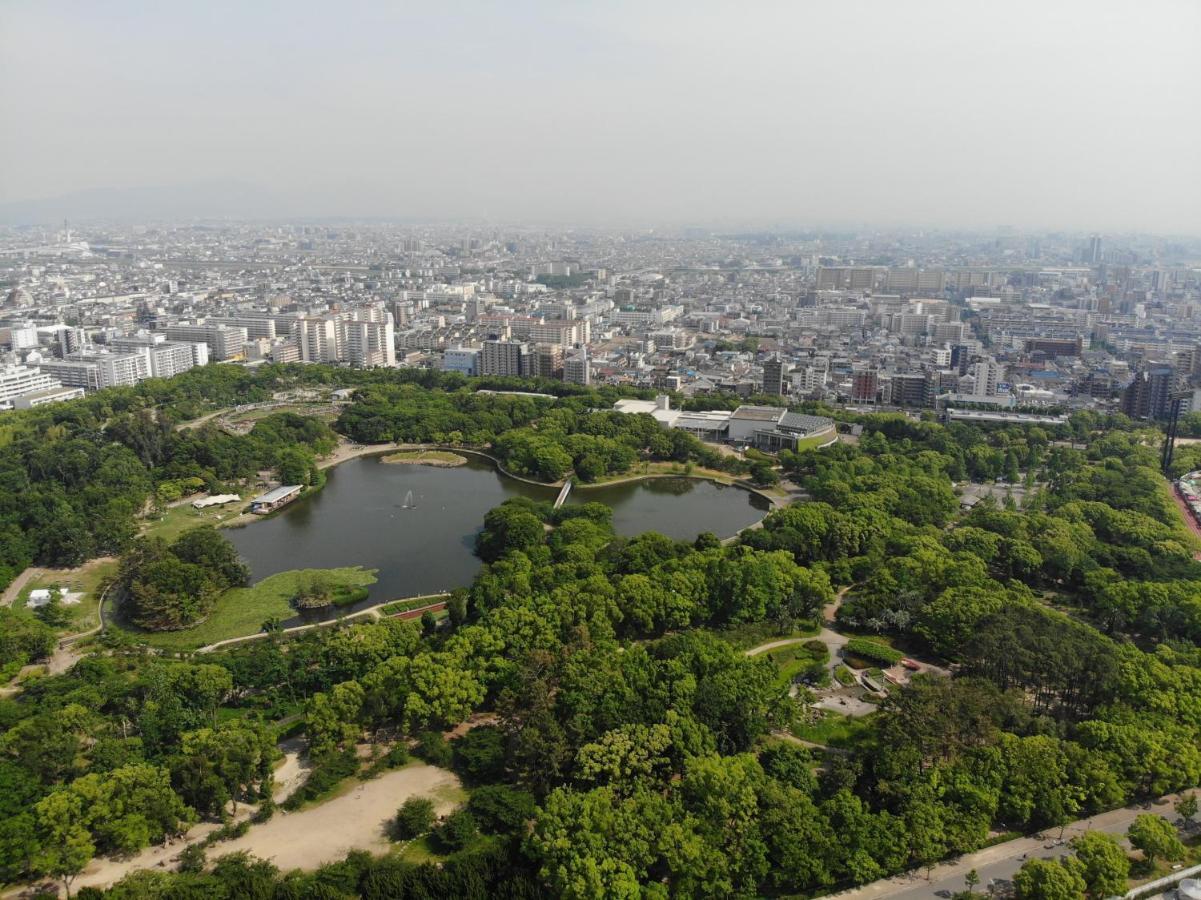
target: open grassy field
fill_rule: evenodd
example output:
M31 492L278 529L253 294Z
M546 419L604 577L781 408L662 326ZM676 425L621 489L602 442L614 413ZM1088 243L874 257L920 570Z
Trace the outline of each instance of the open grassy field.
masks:
M14 607L21 608L25 606L31 591L38 588L59 588L67 592L82 592L79 604L65 604L62 608L71 617L58 631L63 635L74 634L92 629L99 624L99 599L102 582L116 573L119 562L114 560L94 561L72 570L56 570L39 575L23 588L14 602Z
M795 725L791 731L796 737L822 745L843 748L849 748L860 742L871 729L870 716L858 718L840 715L827 711L822 711L822 718L810 725Z
M811 683L819 684L828 683L829 678L826 666L829 658L829 652L824 642L815 639L813 649L803 644L794 644L771 651L764 655L777 667L777 685L781 688L786 688L799 676L807 675L812 679Z
M449 451L437 450L404 450L391 453L382 457L383 463L396 464L423 464L444 467L455 467L467 464L467 459L460 455Z
M294 570L273 575L250 587L228 590L217 602L216 608L205 621L192 628L173 632L146 632L127 626L119 626L155 647L170 650L190 650L231 638L254 634L260 631L264 622L271 618L287 619L295 613L290 602L301 586L302 578L313 571L322 571L335 585L350 587L366 587L376 582L375 571L356 566L324 570Z
M202 525L210 525L219 526L224 522L238 517L245 507L250 495L244 493L242 501L228 504L222 507L212 507L201 510L194 509L189 501L170 508L159 514L153 514L143 521L142 532L144 536L160 537L170 543L188 529Z
M724 484L732 484L736 479L728 473L718 470L668 461L648 461L638 463L626 472L603 476L594 482L577 484L576 488L585 492L590 487L635 480L648 476L686 476L706 478Z

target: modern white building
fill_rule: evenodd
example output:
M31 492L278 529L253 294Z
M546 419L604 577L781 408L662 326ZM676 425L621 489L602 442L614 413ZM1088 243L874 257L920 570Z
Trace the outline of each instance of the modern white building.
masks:
M243 354L244 346L248 339L248 333L246 328L214 323L210 324L181 324L169 325L166 330L167 339L173 341L203 343L207 345L212 359L219 361L238 358Z
M53 388L61 388L62 384L50 374L36 368L20 365L7 365L0 369L0 409L13 408L14 400L21 396Z
M81 352L66 359L45 361L40 364L41 369L60 381L63 385L82 388L89 391L118 386L132 386L150 376L150 368L146 355L137 352L127 353Z
M449 348L444 352L442 366L442 370L458 372L468 376L473 376L479 374L479 364L481 352L478 348Z

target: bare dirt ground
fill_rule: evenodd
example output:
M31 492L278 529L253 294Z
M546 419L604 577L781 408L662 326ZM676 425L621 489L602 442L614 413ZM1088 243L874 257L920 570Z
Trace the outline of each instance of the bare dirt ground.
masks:
M448 814L458 803L454 796L459 786L458 779L449 771L420 763L389 772L373 780L356 784L352 790L322 804L292 813L280 813L266 823L253 827L247 836L213 847L213 855L244 851L272 862L281 869L314 869L325 863L341 859L351 850L360 849L379 854L390 847L387 826L404 800L413 795L430 796L439 815Z
M292 813L279 812L268 822L252 826L244 837L216 843L207 850L210 860L240 850L271 861L281 869L312 869L342 858L353 848L379 854L391 846L385 829L405 799L413 795L430 796L438 815L444 815L459 805L459 781L452 772L421 763L390 771L367 782L351 782L351 789L327 801ZM185 837L163 846L148 848L126 860L95 859L73 884L73 891L85 886L108 887L134 870L152 868L175 870L175 858L189 844L197 843L220 826L213 823L203 823L192 828ZM275 801L282 801L302 782L308 768L297 752L302 742L285 742L285 760L276 770ZM234 821L249 817L255 808L243 805Z

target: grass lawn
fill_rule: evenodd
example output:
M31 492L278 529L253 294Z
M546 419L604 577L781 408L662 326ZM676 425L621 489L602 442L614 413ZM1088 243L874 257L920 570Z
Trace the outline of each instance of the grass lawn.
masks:
M203 525L219 526L223 521L234 519L240 515L246 502L244 497L243 501L230 503L222 507L212 507L202 510L195 510L189 502L167 509L161 514L153 514L143 522L143 535L158 537L170 542L191 528Z
M85 565L65 572L46 573L30 581L20 593L14 603L14 607L21 608L26 605L30 593L33 589L58 587L68 592L82 592L83 596L78 604L67 604L62 607L72 618L58 630L61 635L73 634L88 630L99 624L98 614L100 582L117 572L118 565L116 561Z
M834 671L834 677L841 685L848 686L855 684L857 679L853 672L845 665L839 665Z
M822 745L844 748L852 747L862 740L871 730L871 715L857 718L839 715L828 711L821 711L823 717L811 725L793 725L792 732L796 737Z
M273 575L250 587L231 589L221 597L209 618L193 628L171 632L146 632L127 626L121 626L156 648L171 650L189 650L230 638L259 633L264 621L275 616L284 620L294 615L290 600L299 590L302 578L312 572L319 571L328 576L335 585L350 587L367 587L376 581L376 571L356 566L324 570L294 570Z
M770 652L765 655L777 666L777 685L782 688L787 688L797 676L806 673L815 676L814 683L829 682L826 667L829 655L826 645L822 642L820 648L811 650L800 644L790 645Z
M836 434L824 434L816 435L800 439L797 443L796 452L817 448L827 443L837 440Z
M589 483L578 483L575 489L586 492L589 487L636 479L645 476L688 476L705 478L725 484L733 484L735 477L723 471L668 461L647 461L637 463L626 472L607 475Z
M383 463L400 464L428 464L446 467L455 467L467 464L467 459L459 454L448 451L436 450L404 450L391 453L382 457Z

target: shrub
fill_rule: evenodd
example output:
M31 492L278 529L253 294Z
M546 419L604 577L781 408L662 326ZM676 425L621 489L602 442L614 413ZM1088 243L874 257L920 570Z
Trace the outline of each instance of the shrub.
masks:
M848 655L852 655L885 666L891 666L897 664L904 657L903 653L885 645L864 638L853 638L848 641L845 651Z
M440 732L432 731L421 732L418 738L418 744L415 751L419 756L432 765L450 768L453 757L452 749Z
M398 811L395 821L397 835L402 839L409 840L420 836L430 831L435 819L434 803L430 799L423 797L410 797L402 805Z
M178 872L194 874L203 871L206 863L206 850L203 844L197 843L186 846L179 855L179 861Z
M344 779L355 773L358 768L358 760L353 750L349 748L344 752L327 754L317 759L305 783L286 799L282 805L285 810L294 810L311 801L317 799L332 790Z

